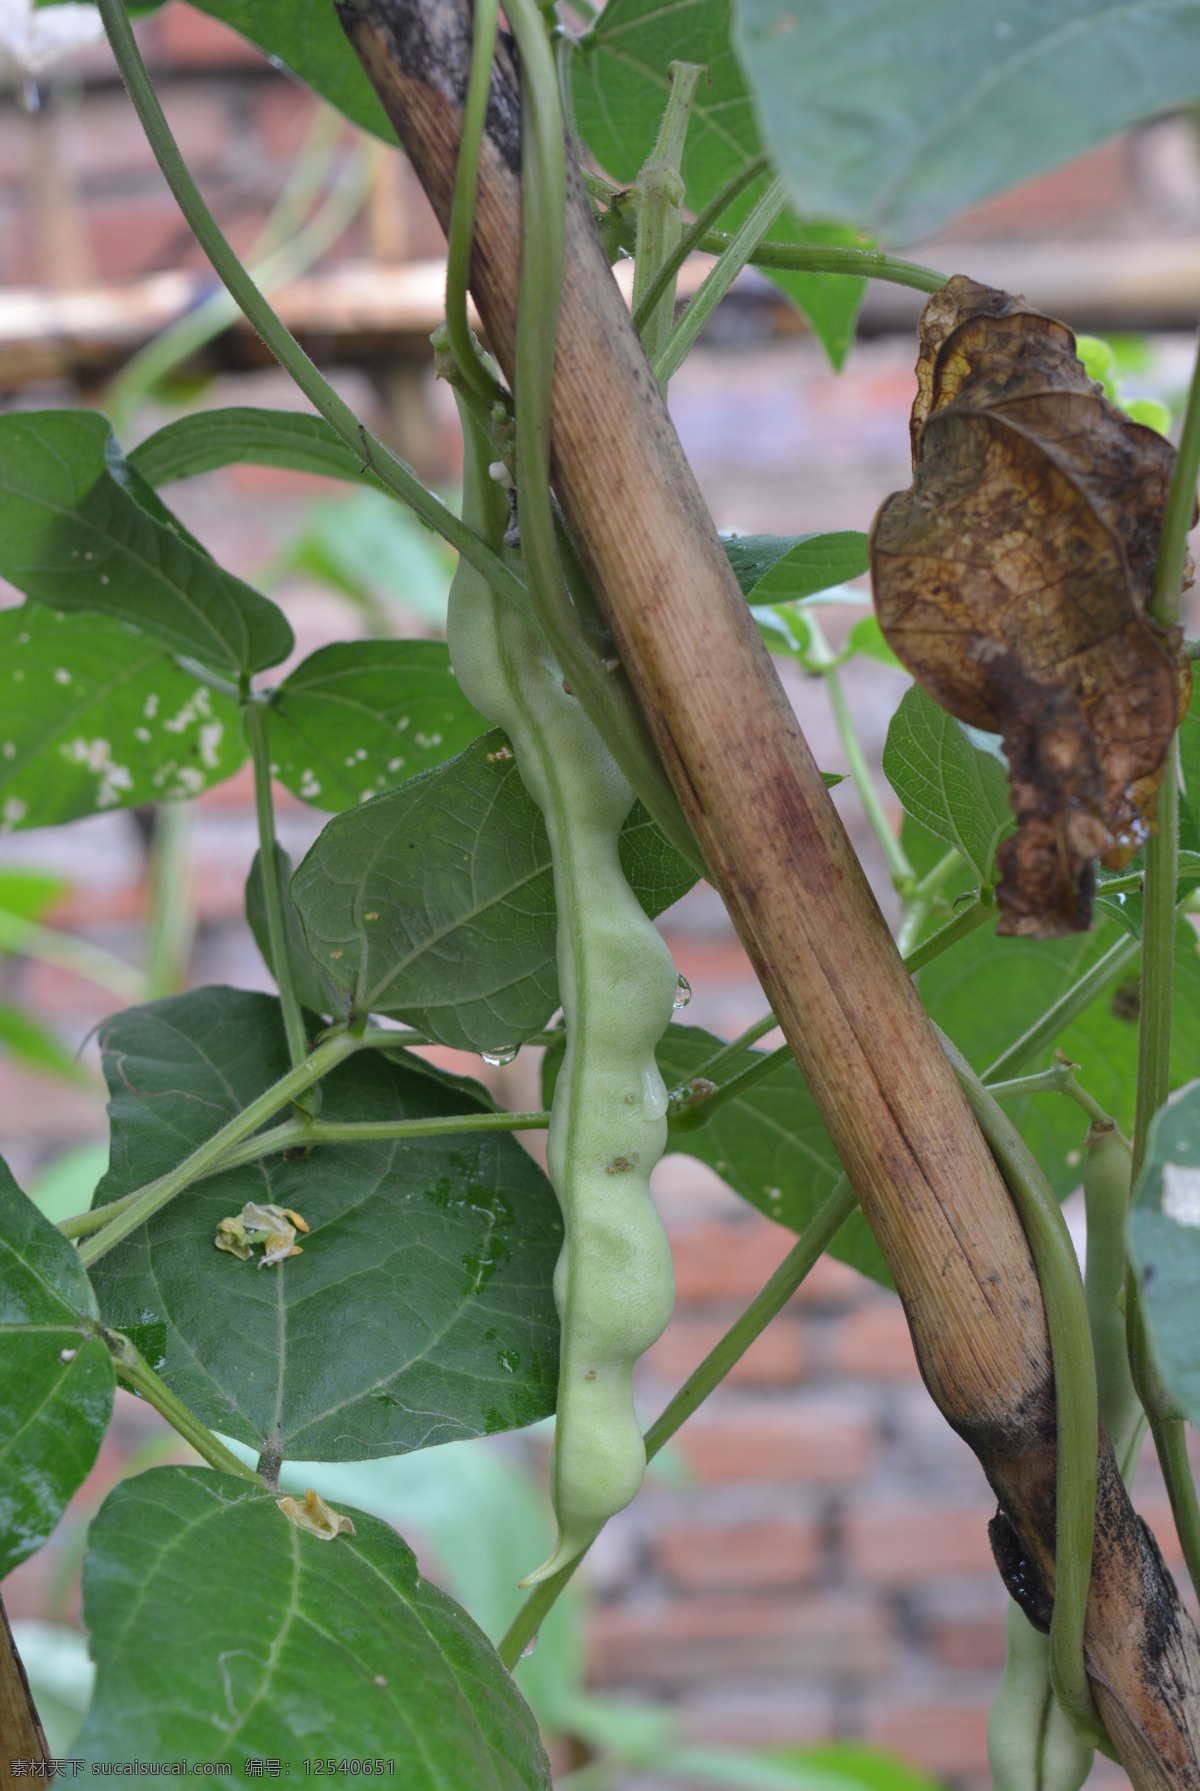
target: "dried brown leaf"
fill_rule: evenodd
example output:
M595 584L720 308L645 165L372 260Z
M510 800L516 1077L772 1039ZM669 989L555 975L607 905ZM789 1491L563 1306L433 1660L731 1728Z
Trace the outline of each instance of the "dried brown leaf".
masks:
M1083 930L1090 924L1094 859L1116 870L1126 865L1151 832L1165 755L1191 686L1177 631L1163 631L1147 615L1174 451L1163 438L1119 412L1086 376L1067 327L1006 294L957 276L930 298L923 314L912 420L914 485L884 502L871 532L871 570L879 623L893 650L937 702L962 721L1003 736L1018 831L999 849L1001 932L1043 937Z

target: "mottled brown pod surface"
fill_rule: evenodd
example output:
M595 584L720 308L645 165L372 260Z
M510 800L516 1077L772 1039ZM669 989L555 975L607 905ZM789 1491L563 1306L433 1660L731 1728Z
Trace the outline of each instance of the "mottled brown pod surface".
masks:
M1165 754L1191 685L1176 631L1169 636L1146 616L1175 450L1163 438L1118 411L1086 376L1068 328L1008 295L957 276L931 297L923 313L912 419L913 486L884 502L871 532L871 570L879 622L895 653L938 702L961 721L1003 735L1017 832L999 850L1001 932L1046 938L1085 929L1090 923L1094 859L1116 870L1126 865L1150 832Z

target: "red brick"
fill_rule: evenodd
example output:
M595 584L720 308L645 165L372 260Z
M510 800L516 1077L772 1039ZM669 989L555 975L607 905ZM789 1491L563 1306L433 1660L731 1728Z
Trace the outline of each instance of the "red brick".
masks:
M1002 1668L1006 1657L1006 1623L1004 1610L972 1616L964 1614L937 1616L929 1625L930 1642L937 1659L951 1668Z
M833 1339L831 1365L835 1372L856 1378L898 1380L912 1380L920 1378L907 1321L899 1301L870 1300L839 1322Z
M118 200L96 199L86 205L85 216L91 251L100 280L113 282L175 263L192 240L191 233L165 186L152 195L130 196Z
M845 1308L868 1296L871 1284L855 1269L827 1254L819 1259L801 1285L795 1297L801 1305Z
M219 69L252 66L265 70L270 67L262 52L233 30L211 17L186 6L171 6L155 16L144 28L145 53L156 71L166 68Z
M1172 1570L1176 1571L1184 1566L1184 1560L1169 1502L1164 1494L1141 1497L1135 1496L1135 1507L1151 1529L1165 1561Z
M710 1304L722 1300L750 1301L761 1289L795 1242L794 1234L764 1218L750 1215L736 1222L713 1221L681 1229L672 1239L678 1302L682 1305Z
M798 1383L805 1371L807 1354L802 1326L787 1313L777 1316L729 1372L725 1382L734 1385L788 1385ZM658 1343L654 1345L645 1360L654 1373L669 1381L683 1383L727 1331L734 1315L720 1318L677 1314Z
M680 1522L666 1530L656 1545L655 1558L662 1571L673 1583L689 1591L731 1591L796 1587L811 1583L820 1565L821 1541L818 1524L806 1518L793 1519L735 1524Z
M986 1526L995 1508L983 1505L939 1507L927 1501L907 1506L894 1505L884 1510L865 1507L847 1513L843 1520L843 1540L850 1572L878 1585L894 1588L911 1587L951 1574L995 1572Z
M677 1687L708 1675L790 1674L800 1677L823 1674L863 1680L887 1670L892 1650L885 1614L863 1601L846 1596L798 1598L783 1599L705 1597L650 1604L602 1606L589 1621L589 1659L592 1678L600 1682Z
M915 1701L900 1699L877 1703L866 1715L866 1736L870 1741L892 1750L933 1773L957 1776L987 1769L986 1728L989 1706L988 1702Z
M874 1435L868 1420L828 1404L816 1408L742 1399L737 1406L718 1411L706 1406L679 1433L676 1445L699 1478L712 1483L745 1480L786 1481L828 1486L853 1480L865 1473L874 1451Z
M953 232L956 238L1008 235L1036 236L1065 227L1079 234L1079 224L1113 214L1135 197L1135 181L1130 140L1127 136L1113 140L1063 166L969 211L956 221Z
M56 122L56 145L64 172L78 182L151 171L157 164L139 119L123 94L90 96L86 105L61 116ZM169 88L163 98L170 125L189 166L195 169L217 161L228 152L233 128L227 107L220 101L219 90L190 84Z
M294 157L302 147L312 127L318 104L316 96L306 89L286 81L265 82L255 100L254 115L255 134L269 157Z

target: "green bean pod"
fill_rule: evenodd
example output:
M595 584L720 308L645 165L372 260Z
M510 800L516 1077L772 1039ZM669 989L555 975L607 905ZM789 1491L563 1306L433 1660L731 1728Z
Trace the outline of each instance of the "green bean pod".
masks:
M1078 1733L1056 1698L1051 1682L1049 1637L1034 1627L1014 1601L1008 1605L1006 1663L987 1724L987 1755L993 1775L993 1791L1079 1791L1091 1768L1094 1750Z
M461 559L451 591L448 633L454 673L470 701L508 734L523 782L544 816L550 843L558 919L556 961L568 1043L552 1102L548 1169L564 1215L565 1235L554 1286L562 1332L556 1429L551 1472L559 1539L550 1560L522 1583L546 1578L586 1549L605 1521L634 1497L645 1474L645 1448L633 1406L632 1373L636 1360L664 1331L674 1302L674 1278L669 1246L650 1195L649 1174L665 1147L667 1094L653 1053L672 1011L679 980L665 944L637 902L620 869L617 840L634 793L576 700L564 689L562 675L528 616L500 600L477 571ZM493 545L501 544L508 515L506 496L487 475L488 443L464 404L460 404L465 439L464 518Z

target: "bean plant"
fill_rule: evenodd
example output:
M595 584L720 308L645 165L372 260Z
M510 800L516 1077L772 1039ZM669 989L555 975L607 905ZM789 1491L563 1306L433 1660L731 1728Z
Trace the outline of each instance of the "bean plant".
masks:
M716 1386L826 1251L905 1297L926 1378L998 1488L994 1551L1011 1593L1008 1661L988 1735L997 1786L1065 1791L1084 1782L1097 1747L1122 1759L1136 1785L1199 1784L1196 1634L1166 1589L1143 1594L1156 1645L1101 1639L1118 1512L1150 1426L1192 1580L1200 1585L1200 1521L1183 1432L1200 1414L1195 1298L1200 1259L1200 959L1190 915L1200 874L1200 706L1186 705L1151 818L1120 864L1080 869L1071 926L1010 925L1013 749L898 677L883 766L904 815L895 831L876 795L840 672L858 654L901 668L873 614L835 632L827 611L861 603L868 530L724 540L720 567L769 650L826 682L842 756L890 868L900 914L896 945L948 1063L1020 1222L1044 1300L1053 1373L1035 1453L1043 1517L1031 1527L1005 1462L1031 1459L1016 1418L953 1399L962 1316L921 1307L922 1240L880 1206L858 1150L871 1102L839 1074L815 1014L805 1049L783 1010L728 1040L695 1025L655 919L708 874L752 944L755 921L707 826L705 776L668 676L633 629L582 515L569 443L575 346L557 332L579 215L605 292L610 261L633 256L634 395L673 454L660 396L736 275L751 262L782 291L840 367L867 280L899 282L945 304L947 274L891 253L966 207L1197 94L1196 7L820 0L542 5L473 0L201 0L394 153L424 94L454 153L404 141L448 228L446 316L434 349L463 421L465 493L457 516L348 407L284 328L222 235L180 156L119 0L99 0L111 47L162 171L221 280L308 401L291 411L233 408L184 414L130 449L99 410L29 410L0 416L0 571L27 600L1 613L0 816L6 833L145 804L186 803L251 762L259 833L245 909L278 995L211 986L127 1007L99 1028L112 1143L91 1207L52 1225L0 1164L0 1572L41 1547L97 1457L118 1382L153 1405L205 1464L154 1467L119 1484L91 1524L83 1590L96 1690L73 1754L87 1762L218 1762L228 1777L384 1775L407 1787L538 1787L551 1777L519 1662L606 1521L636 1496L647 1464ZM282 609L218 563L165 504L163 489L223 466L259 464L313 472L393 499L457 552L447 640L339 642L272 680L294 643ZM525 1594L505 1632L485 1635L369 1506L372 1463L551 1418L552 1554L513 1564ZM643 1435L633 1401L633 1366L668 1323L674 1278L649 1179L664 1150L698 1159L797 1241L775 1275ZM1174 642L1200 450L1200 400L1193 386L1173 457L1154 448L1170 490L1150 544L1154 639ZM508 1112L479 1080L432 1066L430 1043L499 1063L542 1050L542 1108ZM809 1787L889 1782L856 1755L727 1762L730 1783ZM275 839L276 786L330 817L298 867ZM44 1759L35 1712L7 1660L12 1758ZM521 182L508 271L495 261L497 168ZM1090 1238L1083 1286L1057 1205L1083 1179ZM1069 342L1108 389L1110 423L1122 400L1104 344ZM716 261L678 318L675 276L694 249ZM515 1134L549 1130L547 1174ZM486 350L468 328L468 285L490 327ZM1145 493L1121 498L1145 553ZM655 531L632 503L626 525L636 551ZM787 903L817 902L797 859ZM721 1761L679 1756L672 1771L719 1774ZM909 1062L888 1070L902 1123ZM949 1378L929 1342L945 1321ZM791 1044L759 1049L781 1018Z

